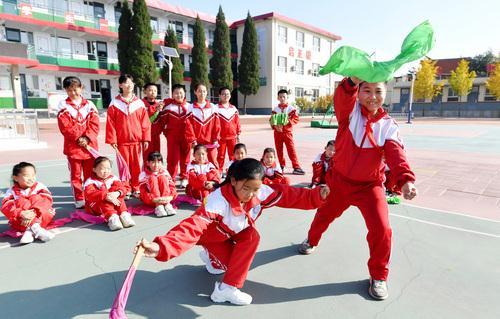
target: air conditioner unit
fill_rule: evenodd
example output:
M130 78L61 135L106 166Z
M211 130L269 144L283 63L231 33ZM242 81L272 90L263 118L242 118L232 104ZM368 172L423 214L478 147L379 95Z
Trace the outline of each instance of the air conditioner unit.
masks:
M312 69L309 69L308 71L308 75L311 75L312 73Z
M291 72L294 72L295 70L295 66L291 66L290 69Z
M304 95L309 96L313 95L313 94L312 90L305 90L304 93Z

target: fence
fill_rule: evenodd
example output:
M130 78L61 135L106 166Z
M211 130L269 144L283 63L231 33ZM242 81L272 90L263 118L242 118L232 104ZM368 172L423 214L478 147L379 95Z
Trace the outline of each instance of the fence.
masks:
M11 139L16 139L27 138L39 142L39 128L37 114L36 110L0 110L0 140Z

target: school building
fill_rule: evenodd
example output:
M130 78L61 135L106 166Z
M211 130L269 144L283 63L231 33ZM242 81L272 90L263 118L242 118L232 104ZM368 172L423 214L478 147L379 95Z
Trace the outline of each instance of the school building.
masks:
M54 108L65 93L62 87L62 79L70 75L79 76L85 87L84 96L93 100L99 108L106 107L118 91L117 79L120 74L117 55L118 23L121 13L121 1L47 0L0 0L0 108ZM260 89L258 94L247 98L247 113L269 113L276 100L277 91L283 87L290 91L292 100L297 96L305 96L314 99L321 95L329 94L333 84L332 76L317 77L319 65L324 65L333 52L335 42L341 38L334 34L275 13L254 17L259 41L260 65ZM153 32L154 55L159 67L157 56L166 31L170 26L177 32L180 58L185 68L184 79L189 101L189 94L191 53L195 19L198 14L205 28L209 57L215 29L215 16L205 14L156 0L147 0ZM231 23L232 70L236 73L244 26L244 20ZM169 88L159 79L158 83L160 96L166 97ZM243 99L241 95L234 101L241 106ZM216 92L211 91L210 95L216 102Z

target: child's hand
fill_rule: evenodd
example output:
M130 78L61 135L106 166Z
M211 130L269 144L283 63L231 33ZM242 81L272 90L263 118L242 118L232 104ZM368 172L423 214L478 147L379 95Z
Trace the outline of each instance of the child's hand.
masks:
M119 202L118 198L120 195L120 193L118 192L108 192L106 196L106 201L110 202L116 206L119 206L120 204L120 200Z
M283 130L283 126L281 125L276 125L275 127L278 132L282 132Z
M26 210L22 211L20 215L21 215L22 219L21 225L28 227L29 225L36 216L36 213L33 211L35 210Z
M83 136L78 139L78 145L83 147L87 147L88 143L89 145L90 140L86 137Z
M322 186L321 185L320 194L321 197L324 201L327 198L330 192L330 190L328 186L326 185Z
M357 85L358 85L362 82L363 82L362 80L354 76L351 76L350 78L352 82L356 84Z
M144 143L143 141L143 150L147 150L149 145L149 142L145 141Z
M154 242L149 242L145 239L141 239L143 240L137 242L133 252L134 254L136 253L139 246L142 246L144 249L144 256L148 257L153 258L157 256L160 250L160 248L158 244Z
M404 184L402 188L403 197L408 200L410 200L414 198L417 194L417 190L415 186L412 182L408 182Z
M206 181L204 185L205 189L210 190L214 187L214 182L210 181Z

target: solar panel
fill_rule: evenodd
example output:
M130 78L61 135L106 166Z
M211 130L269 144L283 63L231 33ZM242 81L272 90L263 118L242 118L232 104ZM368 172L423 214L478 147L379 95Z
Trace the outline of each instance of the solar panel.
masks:
M169 57L179 58L180 57L176 49L171 47L160 46L161 50L164 56Z

